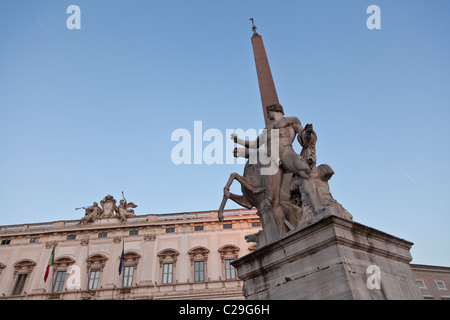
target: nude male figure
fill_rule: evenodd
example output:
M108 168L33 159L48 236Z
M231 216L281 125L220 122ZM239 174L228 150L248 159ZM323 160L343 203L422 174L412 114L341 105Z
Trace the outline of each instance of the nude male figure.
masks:
M284 174L289 172L298 175L302 180L302 196L306 197L316 213L320 213L324 209L321 204L315 184L311 176L312 168L315 164L315 158L308 161L294 151L292 144L296 136L299 142L303 145L302 141L308 140L312 132L312 125L303 128L299 119L295 117L284 117L284 112L281 105L275 104L267 107L268 117L273 121L254 142L241 139L234 133L231 136L235 142L247 148L257 149L266 144L267 151L271 153L270 146L272 146L271 141L274 129L278 129L278 137L279 159L273 163L279 166L275 174L267 176L268 182L267 189L269 201L273 209L278 228L281 235L285 234L284 219L284 213L280 203L280 197Z

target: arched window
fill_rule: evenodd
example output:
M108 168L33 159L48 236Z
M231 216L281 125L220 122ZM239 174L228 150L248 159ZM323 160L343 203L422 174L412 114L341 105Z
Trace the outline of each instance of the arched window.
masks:
M65 286L65 283L67 275L68 268L75 263L75 260L67 256L63 256L63 257L58 258L54 261L53 268L53 285L52 292L62 292Z
M201 282L206 281L206 277L208 274L207 263L208 255L210 251L207 248L198 246L193 248L188 252L190 256L191 266L191 278L196 282Z
M138 253L131 251L124 253L124 257L122 265L122 270L121 272L123 277L122 280L122 287L129 287L133 285L133 281L135 278L135 272L136 272L140 257L141 257ZM119 258L119 264L120 262L120 256Z
M161 279L161 284L172 284L174 276L176 273L176 264L179 253L176 249L164 249L157 254L159 258L159 263L160 267L159 275L158 279Z
M222 279L228 280L232 280L237 279L236 269L230 264L237 259L238 259L238 253L240 249L236 246L235 245L227 244L218 249L219 253L220 253L222 269Z
M101 254L95 254L86 259L87 263L88 280L87 287L88 290L93 290L98 288L99 284L100 283L101 283L100 279L103 272L104 267L108 259L105 255Z
M33 269L36 265L34 261L26 259L22 260L21 260L14 264L14 268L13 281L14 283L11 295L21 295L24 291L24 287L25 289L26 282Z

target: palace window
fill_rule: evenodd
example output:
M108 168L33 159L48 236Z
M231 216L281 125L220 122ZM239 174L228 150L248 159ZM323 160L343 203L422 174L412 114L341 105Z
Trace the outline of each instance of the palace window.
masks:
M232 229L232 224L230 223L228 224L223 224L223 229Z
M68 268L75 263L75 262L76 261L69 257L65 256L59 258L54 261L53 270L54 283L53 284L53 292L62 292L64 288L67 272Z
M195 226L194 227L194 231L203 231L204 230L204 226L202 225L197 225Z
M34 238L30 238L30 243L38 243L40 239L39 237L32 237Z
M169 284L173 283L174 276L176 268L176 264L179 253L177 250L169 248L161 251L157 254L159 258L160 270L160 277L157 277L162 280L162 284Z
M206 281L207 276L208 272L207 262L209 250L203 247L196 247L189 250L189 252L191 263L191 276L194 282L201 282Z
M17 277L13 290L11 294L12 295L21 295L28 275L27 273L21 273L23 274L18 274Z
M106 232L102 232L98 234L98 238L106 238L108 233Z
M232 259L225 259L225 270L226 278L227 280L236 279L236 269L230 264L236 260Z
M26 285L26 280L28 279L28 275L32 273L33 269L36 264L34 261L28 260L25 259L18 262L14 265L14 273L13 277L14 283L13 289L11 295L21 295L24 291L24 289Z
M137 235L138 235L139 231L140 230L130 230L129 233L130 236Z
M163 268L162 283L165 284L171 284L173 281L173 263L165 263L163 264Z
M134 271L134 266L125 266L123 272L123 279L122 286L124 287L128 287L132 286L133 277Z
M194 261L194 281L197 282L203 282L204 280L204 261Z
M222 279L231 280L233 280L237 278L236 271L236 269L230 264L237 259L238 259L238 253L240 249L237 246L229 244L225 245L218 249L221 258L222 264Z
M166 233L174 233L175 232L175 228L173 227L169 227L171 228L166 228Z
M91 269L90 271L88 285L88 289L90 290L97 289L100 275L100 269Z
M123 276L122 281L122 286L124 287L128 287L132 286L134 279L134 275L136 271L140 257L142 257L140 255L134 252L126 252L124 255L123 263L122 268L122 272ZM119 262L120 264L120 260L119 258Z
M67 235L66 240L75 240L76 239L76 235Z
M108 258L105 256L101 254L96 254L86 259L87 263L87 267L89 271L90 269L87 287L89 291L90 290L97 289L99 284L104 267Z
M416 284L417 284L419 288L423 289L427 289L426 288L425 284L423 280L416 280Z
M441 280L435 280L435 282L437 286L438 289L441 290L447 290L447 289L444 282Z
M6 240L1 240L1 243L0 244L3 245L9 245L11 241L10 239L4 239Z
M53 287L53 292L62 292L62 291L64 287L67 271L65 270L59 270L61 271L57 271Z

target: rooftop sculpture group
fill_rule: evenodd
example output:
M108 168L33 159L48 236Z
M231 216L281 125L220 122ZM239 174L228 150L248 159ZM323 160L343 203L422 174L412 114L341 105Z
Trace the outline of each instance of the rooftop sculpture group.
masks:
M128 203L124 196L117 207L116 203L116 199L111 195L107 195L104 199L100 201L101 209L97 202L93 202L93 206L77 208L75 209L85 209L85 216L81 220L82 223L86 223L93 222L98 219L109 218L117 218L122 221L124 221L135 214L133 209L137 207L132 201Z

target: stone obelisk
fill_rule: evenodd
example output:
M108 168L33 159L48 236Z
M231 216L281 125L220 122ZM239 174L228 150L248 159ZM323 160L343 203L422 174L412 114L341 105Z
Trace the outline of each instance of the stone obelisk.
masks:
M251 17L253 34L251 40L253 49L254 57L258 80L265 124L266 128L274 121L268 118L267 107L274 104L279 104L279 101L274 81L263 41L262 36L257 33L253 18ZM285 173L284 175L283 184L281 192L287 195L290 193L290 184L292 177L292 173Z
M272 120L268 119L266 107L272 104L278 104L279 102L276 90L267 56L262 38L256 31L256 27L253 23L253 19L252 17L253 31L253 35L251 39L253 48L255 62L257 73L260 92L265 122L266 127Z

